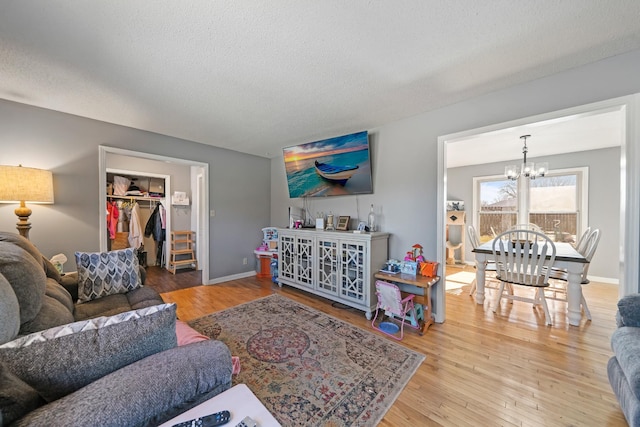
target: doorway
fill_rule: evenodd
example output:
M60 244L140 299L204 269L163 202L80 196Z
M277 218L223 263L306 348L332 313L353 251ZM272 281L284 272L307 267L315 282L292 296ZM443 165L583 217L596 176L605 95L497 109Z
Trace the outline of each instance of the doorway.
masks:
M640 154L634 146L637 125L640 120L637 111L638 95L628 96L531 117L439 137L438 142L438 174L441 184L438 188L438 258L446 270L445 255L445 223L446 219L445 208L448 192L447 159L454 144L490 133L494 135L527 127L534 127L541 123L566 120L605 111L619 111L621 116L620 166L620 184L619 229L620 240L618 245L620 254L618 262L619 268L619 296L637 291L639 250L636 243L639 232L640 205L637 194L640 189L639 175L637 167ZM445 286L440 286L436 292L436 306L443 308L436 313L436 321L441 322L445 320ZM624 259L635 260L624 264ZM496 160L510 160L508 158ZM446 276L445 270L442 276Z
M99 172L100 200L105 200L107 195L107 186L106 181L108 158L117 156L125 161L132 162L162 162L167 169L171 164L175 167L183 167L188 169L185 187L190 186L191 198L189 211L179 206L173 207L170 201L173 194L168 191L183 189L176 187L175 182L172 189L167 188L166 198L173 215L174 219L181 219L188 216L188 226L196 232L197 240L197 257L202 261L198 264L202 272L202 280L205 285L209 282L209 224L206 220L209 208L208 197L208 164L188 160L104 146L99 146ZM100 232L100 251L107 251L107 234ZM101 225L106 222L106 209L99 209ZM134 169L129 166L124 169Z

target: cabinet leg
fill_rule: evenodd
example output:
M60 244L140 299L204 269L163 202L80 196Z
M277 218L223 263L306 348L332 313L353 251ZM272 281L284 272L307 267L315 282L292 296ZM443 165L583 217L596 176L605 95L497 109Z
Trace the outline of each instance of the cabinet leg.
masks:
M365 315L366 319L370 321L372 318L372 311L369 310L365 312Z

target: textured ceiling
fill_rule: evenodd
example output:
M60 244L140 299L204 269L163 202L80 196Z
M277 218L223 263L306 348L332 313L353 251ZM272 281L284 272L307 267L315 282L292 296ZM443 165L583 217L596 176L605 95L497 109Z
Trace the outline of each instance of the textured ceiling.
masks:
M0 98L267 157L279 156L283 147L370 128L621 53L640 48L640 0L498 0L308 1L115 0L73 1L6 0L0 9Z

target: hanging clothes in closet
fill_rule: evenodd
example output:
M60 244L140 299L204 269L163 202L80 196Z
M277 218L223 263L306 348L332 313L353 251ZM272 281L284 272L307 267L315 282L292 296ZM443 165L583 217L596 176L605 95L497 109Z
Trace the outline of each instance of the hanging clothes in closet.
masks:
M159 202L147 222L144 233L147 238L152 236L157 245L156 252L156 265L162 266L164 242L166 238L166 214L164 206Z
M107 202L107 226L110 240L115 240L116 236L116 229L118 222L119 214L119 210L115 201Z
M140 209L137 202L133 204L130 212L128 242L129 242L129 246L135 249L139 249L144 243L143 236L143 232L142 227L140 223Z

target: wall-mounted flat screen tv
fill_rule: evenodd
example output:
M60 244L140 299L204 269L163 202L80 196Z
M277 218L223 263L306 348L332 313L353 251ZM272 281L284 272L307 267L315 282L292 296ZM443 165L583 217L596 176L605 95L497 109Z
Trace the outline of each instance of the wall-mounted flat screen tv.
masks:
M320 197L344 195L365 194L372 193L372 179L370 162L368 132L364 131L356 133L289 147L283 149L285 168L290 198L307 197Z

